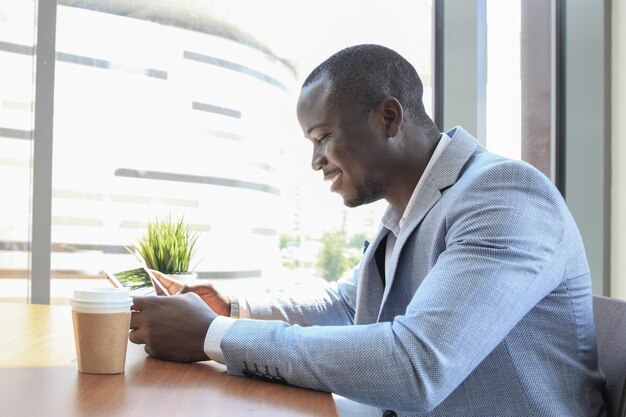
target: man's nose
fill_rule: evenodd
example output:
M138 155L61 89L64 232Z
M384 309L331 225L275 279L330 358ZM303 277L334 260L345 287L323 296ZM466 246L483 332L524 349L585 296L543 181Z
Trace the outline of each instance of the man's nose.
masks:
M315 143L313 150L313 153L311 165L313 170L317 171L323 168L323 166L327 164L327 162L324 151L324 147Z

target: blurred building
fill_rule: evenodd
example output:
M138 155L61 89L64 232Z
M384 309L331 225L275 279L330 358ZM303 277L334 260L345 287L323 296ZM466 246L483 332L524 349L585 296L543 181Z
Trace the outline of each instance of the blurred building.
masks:
M276 115L291 112L295 83L294 69L246 36L214 19L209 33L176 26L176 18L167 24L156 23L156 16L141 19L126 17L113 1L110 8L97 10L59 5L57 19L54 134L54 162L52 200L52 276L56 279L97 277L102 269L119 270L128 268L139 263L125 248L144 233L150 220L167 217L183 217L200 236L195 269L201 278L260 279L280 265L278 242L280 221L285 215L281 201L285 182L281 176L288 127L276 121ZM0 122L0 178L15 180L3 184L5 195L29 194L30 168L30 113L31 87L25 82L22 89L2 92L3 118ZM28 206L12 205L26 220L22 223L1 222L0 231L0 274L5 278L27 277L28 235ZM11 73L31 71L33 48L0 36L0 56ZM13 8L7 14L13 21L31 14L26 10L18 14Z

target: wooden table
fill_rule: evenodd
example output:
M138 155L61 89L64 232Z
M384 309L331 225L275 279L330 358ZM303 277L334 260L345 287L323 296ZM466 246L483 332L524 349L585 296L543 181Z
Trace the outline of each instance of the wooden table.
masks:
M224 366L211 361L192 364L184 364L162 361L148 357L140 346L129 343L125 373L117 375L94 375L82 374L77 371L70 307L66 306L50 306L0 303L0 415L10 417L134 416L148 416L273 416L338 416L330 394L227 375Z

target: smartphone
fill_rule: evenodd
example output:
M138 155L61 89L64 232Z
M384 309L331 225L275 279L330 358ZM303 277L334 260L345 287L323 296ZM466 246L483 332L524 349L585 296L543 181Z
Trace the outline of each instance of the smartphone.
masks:
M134 269L117 272L104 271L106 277L110 280L114 287L123 288L128 289L131 295L150 295L156 293L160 295L170 295L167 291L148 269L144 267L139 267Z

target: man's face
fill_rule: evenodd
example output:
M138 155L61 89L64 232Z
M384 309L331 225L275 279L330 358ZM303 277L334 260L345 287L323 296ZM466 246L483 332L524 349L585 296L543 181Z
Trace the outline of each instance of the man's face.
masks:
M390 171L386 164L388 151L386 147L386 132L382 116L375 110L366 117L359 106L350 99L337 101L329 99L329 84L324 77L303 89L298 100L297 111L298 119L305 136L313 145L312 169L323 171L325 181L329 181L331 191L339 193L342 197L346 206L353 207L373 202L385 197L387 187L385 181L386 173Z

